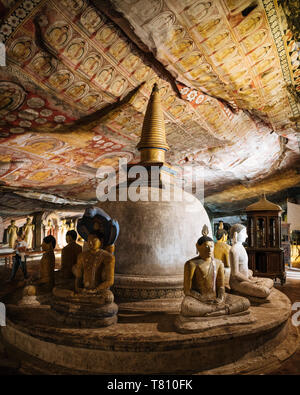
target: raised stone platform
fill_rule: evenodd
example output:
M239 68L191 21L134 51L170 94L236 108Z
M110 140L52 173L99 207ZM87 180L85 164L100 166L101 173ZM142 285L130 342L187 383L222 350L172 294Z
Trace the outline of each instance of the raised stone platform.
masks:
M250 312L244 312L230 315L226 315L218 317L198 317L200 318L192 317L185 317L181 315L177 316L174 323L177 331L181 333L199 333L211 329L221 327L226 327L230 326L254 323L256 320Z
M209 328L201 333L183 334L175 333L174 320L177 314L171 313L150 314L142 317L136 316L119 316L119 323L99 329L78 329L58 321L49 306L37 307L21 307L7 304L7 326L1 329L2 337L9 353L20 360L21 371L25 373L70 374L151 374L160 373L164 374L241 373L249 374L268 371L277 367L296 350L298 338L297 328L290 325L289 319L291 308L289 299L279 291L273 290L270 303L263 305L250 307L251 316L255 318L255 322L246 324Z

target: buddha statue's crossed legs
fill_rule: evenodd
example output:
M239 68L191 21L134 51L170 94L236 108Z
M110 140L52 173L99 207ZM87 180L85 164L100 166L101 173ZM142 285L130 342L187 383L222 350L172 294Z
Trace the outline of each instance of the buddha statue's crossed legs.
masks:
M186 296L183 301L181 307L181 314L184 316L194 317L215 316L229 315L232 314L239 313L248 309L249 303L247 299L239 297L232 295L226 294L224 303L216 304L215 303L209 304L201 302L190 296Z

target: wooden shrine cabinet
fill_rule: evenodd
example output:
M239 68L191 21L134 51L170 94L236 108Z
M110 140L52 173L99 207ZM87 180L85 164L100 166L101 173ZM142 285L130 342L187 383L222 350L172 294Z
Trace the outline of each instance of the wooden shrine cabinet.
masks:
M281 247L283 248L284 254L284 260L286 266L287 264L290 268L291 266L291 247L290 228L290 224L285 222L282 222L281 225Z
M257 203L252 204L246 208L247 218L248 248L246 248L249 260L248 261L249 269L253 270L253 276L262 277L268 277L273 279L278 278L280 279L282 286L286 280L286 276L284 258L284 252L281 246L281 207L267 200L264 195Z

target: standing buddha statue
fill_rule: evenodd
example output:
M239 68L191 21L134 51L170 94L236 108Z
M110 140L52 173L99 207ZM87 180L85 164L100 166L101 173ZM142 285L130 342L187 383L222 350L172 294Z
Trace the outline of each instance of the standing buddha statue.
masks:
M67 223L66 224L66 219L62 219L62 220L59 226L58 235L58 244L60 248L64 248L62 247L66 246L66 235L69 227Z
M49 218L47 222L44 226L45 226L45 236L49 236L50 235L54 236L54 227L51 219Z
M28 249L32 249L33 236L33 232L35 228L35 225L31 223L33 222L29 216L26 220L26 225L25 223L23 232L25 239L26 244L27 242L27 247Z
M14 249L15 243L17 239L17 236L18 228L15 224L15 220L11 220L11 224L8 226L7 231L8 237L8 241L9 247Z

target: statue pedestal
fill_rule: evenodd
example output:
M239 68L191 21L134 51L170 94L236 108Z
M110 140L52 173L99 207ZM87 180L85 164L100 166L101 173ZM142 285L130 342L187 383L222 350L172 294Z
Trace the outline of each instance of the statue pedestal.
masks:
M177 316L174 323L176 330L180 333L197 333L205 331L209 329L224 327L229 328L234 325L240 325L253 323L257 320L253 316L248 310L244 312L238 313L230 315L225 315L217 317L186 317L181 315L181 314Z
M117 318L118 306L113 302L114 298L113 294L110 290L106 290L102 293L91 295L75 293L72 289L64 288L62 286L58 286L53 289L53 298L51 305L52 310L56 313L56 317L58 321L84 328L96 328L108 326L117 323Z
M219 305L211 304L205 304L190 296L185 296L182 302L180 315L176 317L174 324L178 332L183 333L197 333L208 329L226 326L255 323L255 320L249 311L250 304L247 298L225 293L225 304L223 303Z

